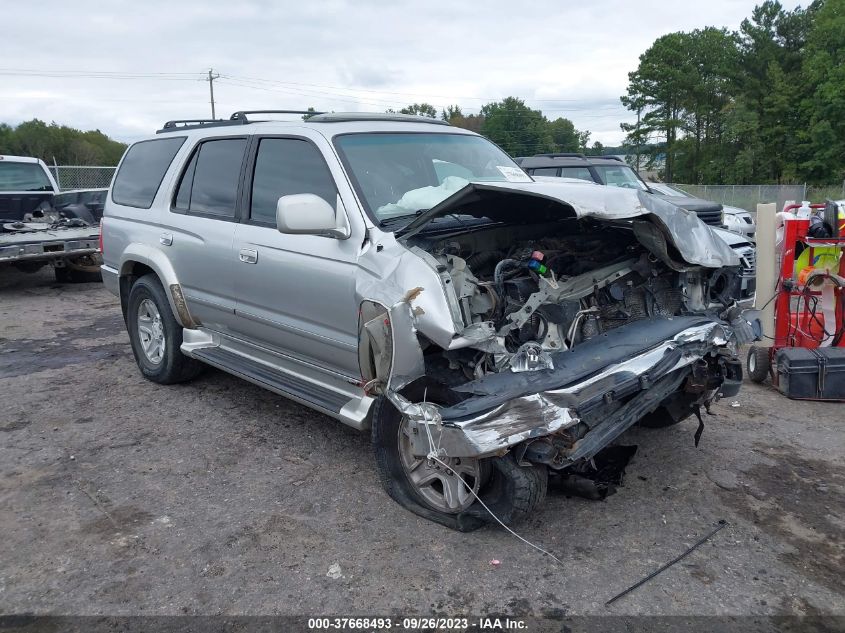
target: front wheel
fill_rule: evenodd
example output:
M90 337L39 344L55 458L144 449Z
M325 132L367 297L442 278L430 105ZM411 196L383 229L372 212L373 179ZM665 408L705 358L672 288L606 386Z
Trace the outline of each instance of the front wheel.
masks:
M139 278L134 284L130 292L127 309L127 325L134 356L141 373L149 380L162 384L170 384L188 380L199 374L203 367L201 363L184 355L180 349L183 338L183 327L177 322L172 312L164 290L155 275L150 274Z
M460 531L470 531L488 523L497 523L490 512L505 524L516 523L530 515L545 498L547 487L547 472L545 466L519 466L511 455L487 459L442 456L438 461L414 455L411 449L411 424L385 397L380 397L375 404L373 413L372 442L381 483L391 498L415 514ZM429 402L449 403L448 391L436 396L435 389L428 389Z

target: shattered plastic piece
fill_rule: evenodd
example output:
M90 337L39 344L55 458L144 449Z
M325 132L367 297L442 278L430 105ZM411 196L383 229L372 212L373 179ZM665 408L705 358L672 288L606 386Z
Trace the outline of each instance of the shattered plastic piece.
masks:
M732 401L730 405L733 408L737 408L741 407L741 406L740 402L735 400L736 401Z
M338 563L333 563L329 568L326 576L333 579L338 579L342 577L342 569Z
M550 354L542 349L542 348L537 342L528 342L520 347L511 359L510 363L512 372L520 372L533 371L545 369L554 370L554 363Z

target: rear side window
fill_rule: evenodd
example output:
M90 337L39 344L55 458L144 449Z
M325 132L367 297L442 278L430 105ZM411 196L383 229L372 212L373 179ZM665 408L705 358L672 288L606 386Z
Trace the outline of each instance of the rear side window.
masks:
M264 138L260 141L255 166L252 189L250 218L257 221L275 224L277 202L280 197L293 194L312 193L324 199L334 208L337 203L337 191L334 180L319 150L307 140L295 139Z
M174 209L186 212L230 218L235 216L237 193L243 159L247 141L243 137L234 139L220 139L203 142L194 153L183 174L174 202Z
M563 167L561 170L561 177L574 178L580 179L592 182L596 181L589 169L585 167Z
M123 205L146 209L150 208L164 176L175 155L185 141L185 137L176 137L137 142L128 149L115 179L112 189L112 198L115 203Z
M558 168L554 167L547 167L545 168L536 168L531 171L532 175L557 177Z

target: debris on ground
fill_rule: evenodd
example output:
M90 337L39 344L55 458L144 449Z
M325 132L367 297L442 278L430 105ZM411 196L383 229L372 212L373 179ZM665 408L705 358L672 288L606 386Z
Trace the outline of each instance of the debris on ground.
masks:
M326 576L333 579L338 579L342 577L342 570L339 564L333 563L329 568Z
M549 487L568 495L572 495L594 500L601 500L616 492L616 487L623 485L624 475L626 466L637 451L637 445L627 446L618 445L608 447L597 454L585 468L576 472L566 471L549 480Z

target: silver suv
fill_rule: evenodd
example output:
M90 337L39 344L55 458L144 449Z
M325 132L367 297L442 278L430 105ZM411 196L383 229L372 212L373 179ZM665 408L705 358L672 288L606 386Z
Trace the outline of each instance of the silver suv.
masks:
M587 184L535 182L487 138L431 119L383 114L322 114L295 121L256 121L252 112L239 112L226 121L171 121L156 135L129 147L114 178L103 221L103 281L120 299L138 368L151 381L168 384L193 378L208 363L370 433L384 489L398 502L419 515L465 531L497 518L508 524L529 514L544 498L549 476L589 475L591 459L633 424L667 427L738 391L742 373L735 347L753 337L751 325L734 304L740 263L733 251L693 214L648 194Z

